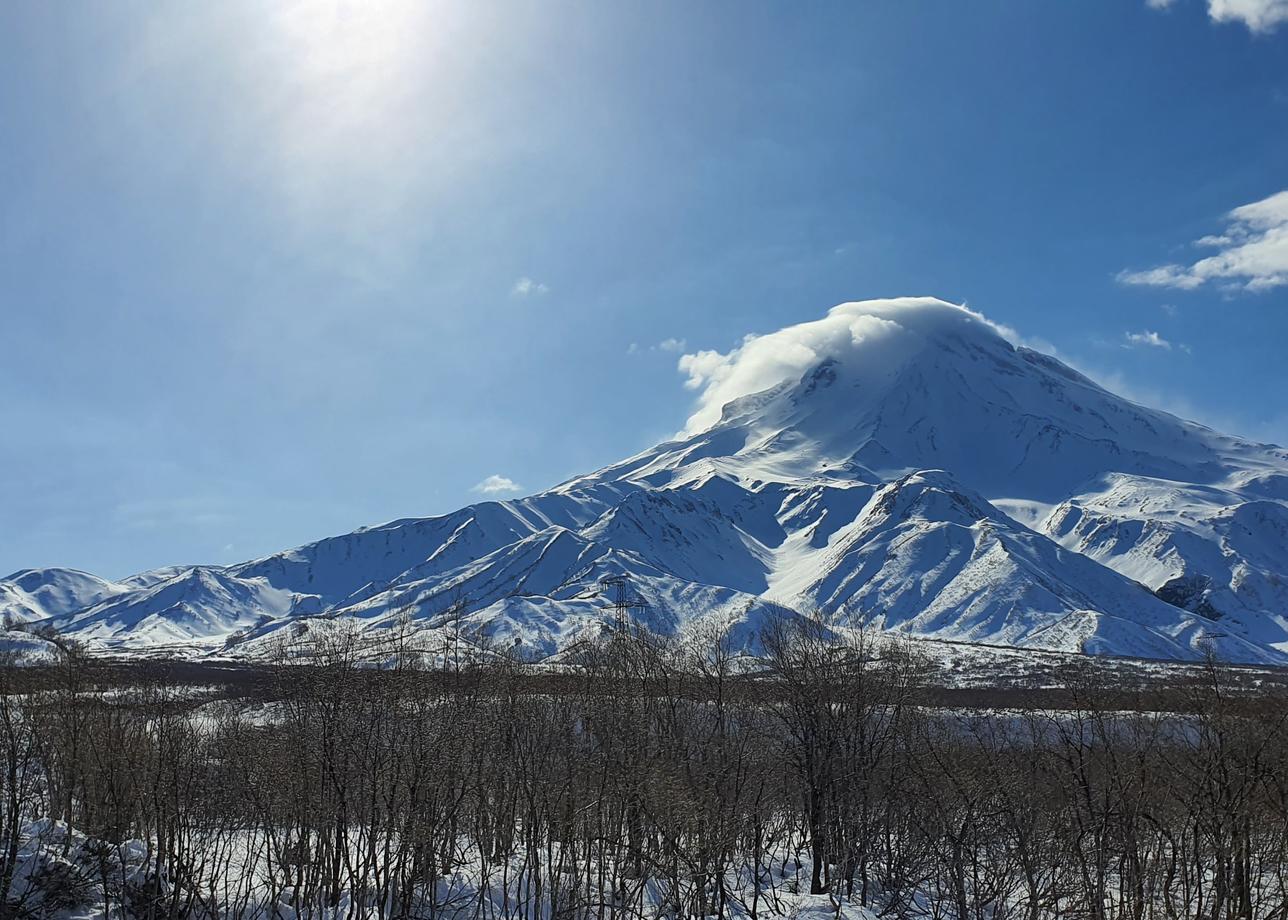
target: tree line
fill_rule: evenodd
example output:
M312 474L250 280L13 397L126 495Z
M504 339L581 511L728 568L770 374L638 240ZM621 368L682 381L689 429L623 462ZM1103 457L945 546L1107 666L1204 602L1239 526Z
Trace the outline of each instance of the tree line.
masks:
M12 662L0 663L0 904L4 917L52 917L68 911L134 918L467 918L517 920L795 916L804 904L866 908L879 916L952 920L1288 918L1288 698L1235 688L1215 663L1170 706L1107 704L1091 678L1071 677L1064 707L958 710L927 705L933 673L914 646L859 631L839 636L816 619L783 618L761 635L762 654L751 668L717 637L682 644L641 632L616 631L577 650L554 694L533 688L533 666L495 652L427 662L408 634L395 637L381 669L365 667L371 651L355 633L333 630L308 637L307 667L281 667L265 701L214 700L161 674L127 688L104 688L93 661L74 651L39 683Z

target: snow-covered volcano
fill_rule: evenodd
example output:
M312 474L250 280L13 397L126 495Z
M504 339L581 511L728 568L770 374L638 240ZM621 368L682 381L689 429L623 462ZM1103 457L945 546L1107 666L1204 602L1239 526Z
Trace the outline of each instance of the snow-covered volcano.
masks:
M347 617L377 630L409 616L427 630L461 627L534 656L549 655L612 620L600 580L623 574L644 606L632 612L654 630L706 637L721 629L750 644L764 618L814 609L844 625L866 623L921 637L1104 654L1193 659L1209 648L1231 660L1288 663L1288 452L1228 436L1119 398L1049 355L1012 344L1006 331L964 308L926 297L842 304L820 320L747 341L732 353L687 355L683 364L702 397L683 434L630 459L521 500L475 504L447 516L391 522L238 565L157 571L115 584L68 570L25 571L0 582L0 609L23 621L43 620L96 646L122 650L167 646L201 652L252 653L285 627Z

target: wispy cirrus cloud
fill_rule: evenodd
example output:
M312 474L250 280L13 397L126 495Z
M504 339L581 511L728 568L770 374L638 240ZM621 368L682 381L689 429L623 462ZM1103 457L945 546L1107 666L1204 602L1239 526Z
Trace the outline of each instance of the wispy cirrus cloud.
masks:
M1212 254L1189 263L1171 263L1141 270L1123 270L1116 275L1120 283L1191 290L1212 282L1233 290L1262 291L1288 284L1288 189L1261 200L1234 209L1226 215L1227 225L1223 232L1199 238L1193 245L1203 249L1215 250Z

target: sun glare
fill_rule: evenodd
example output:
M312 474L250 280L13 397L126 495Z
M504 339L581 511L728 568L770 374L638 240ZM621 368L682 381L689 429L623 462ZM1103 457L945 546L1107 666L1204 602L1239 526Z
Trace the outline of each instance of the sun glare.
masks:
M277 22L299 80L321 83L337 80L356 81L370 88L397 78L432 34L426 27L441 8L410 0L301 0L282 8Z
M369 190L373 179L380 176L383 188L398 183L399 166L407 150L415 146L416 132L435 108L431 91L437 63L441 60L446 5L409 0L303 0L283 7L275 18L270 80L277 87L272 122L283 170L280 179L295 208L309 216L320 203L344 199L353 189L368 188L363 207L375 206L376 198Z

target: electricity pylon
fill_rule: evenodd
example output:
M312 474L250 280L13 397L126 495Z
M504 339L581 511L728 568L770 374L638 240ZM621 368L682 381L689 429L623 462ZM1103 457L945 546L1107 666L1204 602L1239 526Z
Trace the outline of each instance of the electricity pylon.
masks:
M632 611L641 611L646 610L651 606L646 602L637 596L632 595L629 586L629 576L622 574L601 577L599 584L604 591L611 594L612 605L615 613L616 627L619 634L625 634Z

